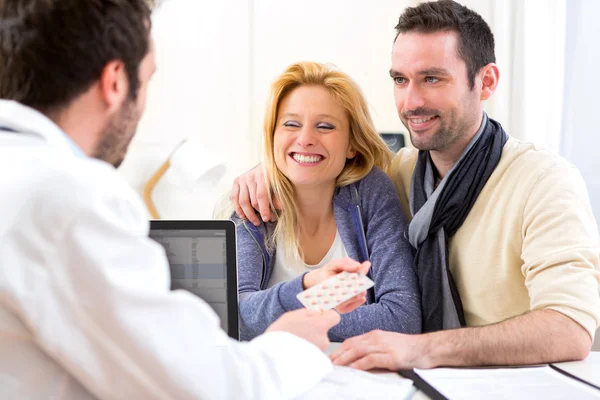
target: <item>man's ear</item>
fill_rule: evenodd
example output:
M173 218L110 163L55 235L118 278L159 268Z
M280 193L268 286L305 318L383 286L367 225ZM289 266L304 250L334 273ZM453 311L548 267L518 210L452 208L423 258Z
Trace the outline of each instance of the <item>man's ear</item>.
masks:
M493 63L489 63L482 68L480 72L481 76L481 91L480 100L486 100L490 98L496 90L499 80L499 70L496 64Z
M100 84L101 94L110 115L120 109L122 105L126 100L128 96L129 85L124 63L121 61L111 61L106 65L102 71L100 79Z

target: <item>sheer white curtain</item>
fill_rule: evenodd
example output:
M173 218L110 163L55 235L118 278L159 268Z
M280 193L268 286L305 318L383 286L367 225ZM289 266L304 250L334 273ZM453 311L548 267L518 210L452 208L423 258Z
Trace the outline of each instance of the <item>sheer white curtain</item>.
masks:
M600 215L600 164L598 153L600 146L600 137L598 133L600 125L600 113L597 108L600 103L597 97L600 92L600 82L598 78L598 65L600 65L600 55L598 42L600 38L600 26L596 18L600 13L600 2L593 0L569 0L567 7L566 56L563 124L562 128L561 154L578 167L582 174L587 186L597 222ZM600 329L596 334L593 350L600 351Z
M508 133L519 139L535 143L558 153L560 148L564 66L565 20L566 0L462 0L461 3L478 12L490 24L496 40L496 57L500 72L500 82L496 94L486 103L486 110L491 117L499 121Z
M597 220L600 215L600 163L598 153L600 146L600 113L598 109L600 89L600 81L598 75L598 67L600 63L600 25L596 19L600 13L600 2L595 0L569 0L567 14L566 70L565 69L566 83L564 93L564 107L562 131L561 153L579 168L586 182Z

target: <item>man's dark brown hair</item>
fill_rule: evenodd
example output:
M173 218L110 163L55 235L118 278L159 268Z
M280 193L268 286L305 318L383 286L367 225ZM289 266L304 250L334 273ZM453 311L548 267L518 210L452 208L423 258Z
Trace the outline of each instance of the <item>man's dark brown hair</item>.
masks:
M149 49L149 36L151 3L146 0L0 0L0 98L14 100L43 112L55 112L66 106L99 79L104 68L110 61L119 60L123 62L129 83L129 98L136 99L139 86L138 68Z
M458 55L466 64L469 83L471 91L475 83L474 78L484 65L495 62L494 37L489 26L480 15L466 7L452 0L442 0L423 3L415 7L408 7L401 16L396 27L396 39L399 34L408 32L431 33L447 31L458 33Z

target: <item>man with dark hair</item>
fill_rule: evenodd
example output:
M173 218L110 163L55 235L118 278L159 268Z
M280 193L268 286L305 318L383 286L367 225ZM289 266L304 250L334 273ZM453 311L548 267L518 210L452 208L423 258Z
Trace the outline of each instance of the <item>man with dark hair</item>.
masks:
M576 169L562 158L511 137L483 111L483 102L493 95L499 81L499 70L495 63L493 35L487 23L475 12L451 0L441 0L407 8L400 18L393 47L391 75L399 117L408 130L415 149L401 149L394 159L390 171L410 222L407 236L416 251L415 266L421 288L424 335L412 335L375 331L345 341L331 356L334 363L362 369L379 368L397 369L446 366L530 364L584 359L589 353L595 332L600 324L600 298L598 292L599 238L584 182ZM257 221L254 209L259 209L263 219L271 218L260 173L254 171L236 180L232 194L237 213Z
M327 331L341 319L337 313L300 310L284 315L267 329L267 333L247 343L232 342L220 328L218 318L206 303L184 291L171 292L167 261L162 247L148 238L148 217L138 196L113 168L121 163L144 108L148 82L155 69L153 48L150 32L150 6L143 0L0 0L0 210L0 369L0 397L8 399L117 399L280 399L296 397L314 385L332 369L331 361L321 351L328 346Z

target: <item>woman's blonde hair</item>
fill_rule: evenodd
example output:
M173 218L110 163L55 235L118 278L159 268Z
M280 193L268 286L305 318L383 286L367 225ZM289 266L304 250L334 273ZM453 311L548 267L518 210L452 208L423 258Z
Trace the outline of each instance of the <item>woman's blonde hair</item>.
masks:
M264 154L263 166L268 186L277 197L282 208L278 213L278 222L272 239L268 245L271 249L277 244L285 253L286 260L303 260L303 252L298 243L300 238L298 211L295 201L295 194L293 184L276 166L274 154L274 135L277 124L279 106L285 97L292 91L301 86L317 86L325 88L339 105L345 109L349 124L349 142L352 149L356 151L355 157L347 160L343 169L335 182L338 187L349 185L365 177L375 165L386 171L392 157L386 144L375 130L363 93L357 84L346 74L329 65L313 62L300 62L290 66L272 84L264 122L263 136Z

